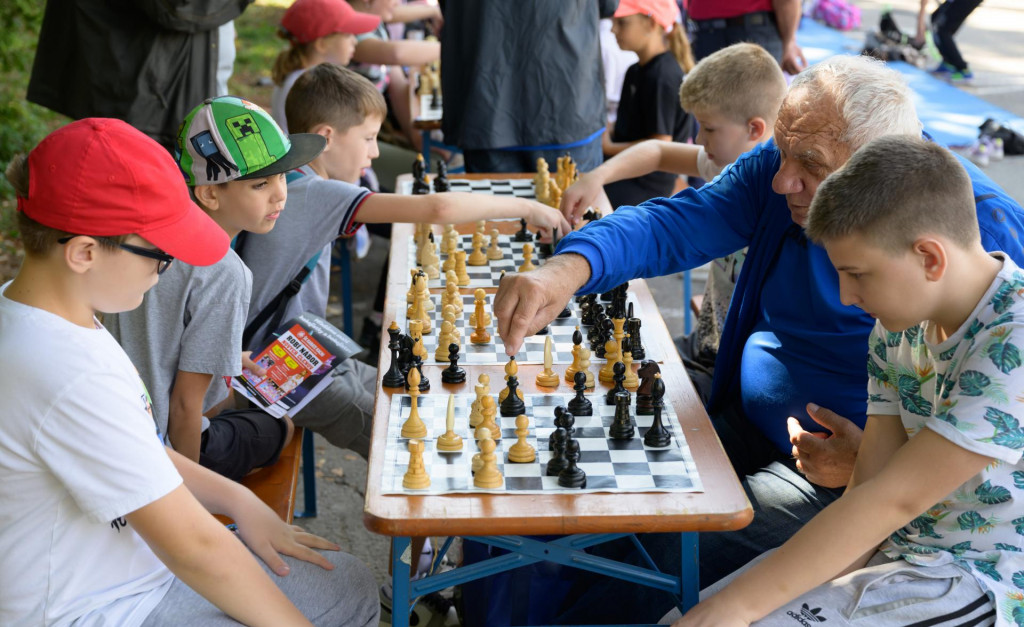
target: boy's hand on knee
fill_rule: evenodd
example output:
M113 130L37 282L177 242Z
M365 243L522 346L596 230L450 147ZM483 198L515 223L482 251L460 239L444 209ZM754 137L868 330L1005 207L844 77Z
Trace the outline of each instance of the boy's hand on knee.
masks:
M287 576L291 570L281 556L282 554L315 564L326 570L332 570L335 566L315 549L336 551L341 550L339 546L319 536L307 532L300 527L287 524L278 517L275 512L260 501L236 519L238 533L247 546L279 576Z
M792 455L797 461L797 469L805 475L810 482L826 487L835 488L846 486L852 474L858 450L863 432L853 422L829 410L810 403L807 407L808 415L816 422L829 430L832 434L808 432L804 430L796 418L790 417L787 422L792 447Z

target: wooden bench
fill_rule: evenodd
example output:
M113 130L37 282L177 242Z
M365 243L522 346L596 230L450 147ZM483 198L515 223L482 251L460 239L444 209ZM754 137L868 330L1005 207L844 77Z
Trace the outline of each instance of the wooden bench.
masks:
M295 509L297 483L302 455L303 431L302 427L296 427L292 439L283 449L278 460L274 465L260 469L244 478L241 483L251 490L287 523L292 523ZM223 516L216 517L227 525L232 522L230 518Z
M704 297L703 293L692 297L689 304L692 312L695 316L699 315L701 307L703 302Z

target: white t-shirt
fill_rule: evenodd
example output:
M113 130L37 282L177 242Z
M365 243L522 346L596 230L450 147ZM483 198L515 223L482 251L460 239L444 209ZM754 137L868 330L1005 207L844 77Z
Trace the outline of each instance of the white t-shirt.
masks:
M126 522L124 516L168 494L183 482L160 442L150 413L147 392L129 359L104 328L86 329L48 312L7 299L0 288L0 428L0 625L139 625L169 588L174 577Z

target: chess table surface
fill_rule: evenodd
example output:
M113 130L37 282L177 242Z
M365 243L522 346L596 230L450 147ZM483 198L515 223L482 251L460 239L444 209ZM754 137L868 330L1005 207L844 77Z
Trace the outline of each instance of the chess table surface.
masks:
M373 432L364 509L364 524L373 532L393 536L666 532L732 530L748 525L754 513L676 352L669 350L660 366L667 398L676 411L677 426L685 434L704 492L679 493L467 494L415 496L383 494L383 483L388 423L393 396L405 395L405 390L382 387L378 376ZM414 225L394 224L383 326L404 316L409 269L407 252ZM442 365L423 365L423 374L431 381L430 395L471 394L480 373L489 374L494 394L500 390L504 374L504 363L491 365L464 365L468 380L462 384L442 384L441 375ZM644 340L648 345L672 346L672 339L643 280L630 282L643 310ZM520 388L525 394L566 393L571 389L562 379L558 389L537 387L535 380L541 365L519 365ZM485 174L454 177L471 179L528 178L533 174ZM386 372L390 361L386 332L381 343L379 374ZM519 228L516 222L494 222L487 225L508 234ZM594 397L607 391L612 386L598 382ZM457 225L459 232L472 233L475 224ZM562 377L565 366L555 366L555 371Z

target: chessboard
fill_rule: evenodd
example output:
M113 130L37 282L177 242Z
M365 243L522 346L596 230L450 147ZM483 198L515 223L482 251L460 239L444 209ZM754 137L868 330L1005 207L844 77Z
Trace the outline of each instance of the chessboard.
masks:
M613 420L615 407L605 405L602 393L587 395L592 402L594 415L575 417L574 436L581 446L579 467L587 474L586 487L581 489L564 488L558 485L557 478L545 475L546 463L551 457L547 441L554 428L554 407L568 404L573 394L525 394L526 414L530 419L528 442L537 452L533 463L512 463L507 461L507 449L516 442L514 417L496 417L502 432L501 440L495 440L499 471L503 477L503 485L496 489L474 488L471 468L472 456L479 451L469 426L469 413L475 394L455 394L455 432L463 437L463 450L453 453L439 452L435 445L435 438L445 431L448 396L444 394L425 394L418 397L418 411L428 429L423 459L432 484L422 491L403 488L402 481L409 462L408 439L400 437L401 428L411 409L411 396L392 395L382 473L382 494L433 495L460 493L566 494L596 492L703 492L702 484L689 448L670 403L665 401L663 423L673 437L670 445L661 449L644 446L643 437L653 420L653 416L635 416L635 393L630 410L637 430L633 439L622 441L610 439L608 430Z
M450 178L449 183L451 192L463 192L536 199L533 178L511 179L470 179ZM397 193L408 195L412 193L412 179L399 181ZM511 220L509 219L496 219L492 221ZM432 187L430 193L434 193Z
M523 247L527 242L514 241L512 235L498 235L498 245L503 255L501 259L489 260L487 265L481 266L467 265L467 272L470 278L469 285L459 287L472 289L479 288L496 288L503 272L510 274L517 272L519 267L524 262ZM416 267L416 247L414 238L410 236L408 250L408 265L410 269ZM472 234L462 234L459 238L459 247L469 255L472 251ZM534 248L531 259L535 266L542 266L544 261L539 254L537 241L529 242ZM445 285L443 273L439 278L428 280L428 288L441 288ZM490 241L490 231L484 236L484 247L485 253ZM443 263L448 254L438 253ZM435 233L436 242L440 240L440 233ZM412 284L407 282L406 289ZM407 281L411 281L411 274Z
M487 327L493 339L486 344L473 344L468 340L474 329L469 324L469 318L474 308L474 295L463 294L463 314L456 317L456 325L462 337L459 363L463 365L488 365L503 364L508 361L503 340L496 332L496 326L493 319L493 302L494 294L486 294L485 299L485 311L492 315L491 324ZM566 318L556 318L548 326L549 334L552 338L552 364L568 365L573 363L573 333L578 325L584 336L583 346L589 347L586 337L589 327L581 324L581 313L579 304L573 298L569 304L572 315ZM424 364L448 364L447 359L438 363L434 358L442 321L441 294L432 294L435 306L431 312L431 332L423 336L423 345L427 354ZM526 337L520 350L515 357L518 364L543 364L545 335L534 335ZM406 307L402 307L395 319L403 331L407 331ZM634 315L643 319L639 303L632 293L627 293L627 301L634 305ZM652 348L645 346L646 352L645 358L660 361L662 357L658 351L652 352ZM603 364L606 360L591 353L591 364Z

